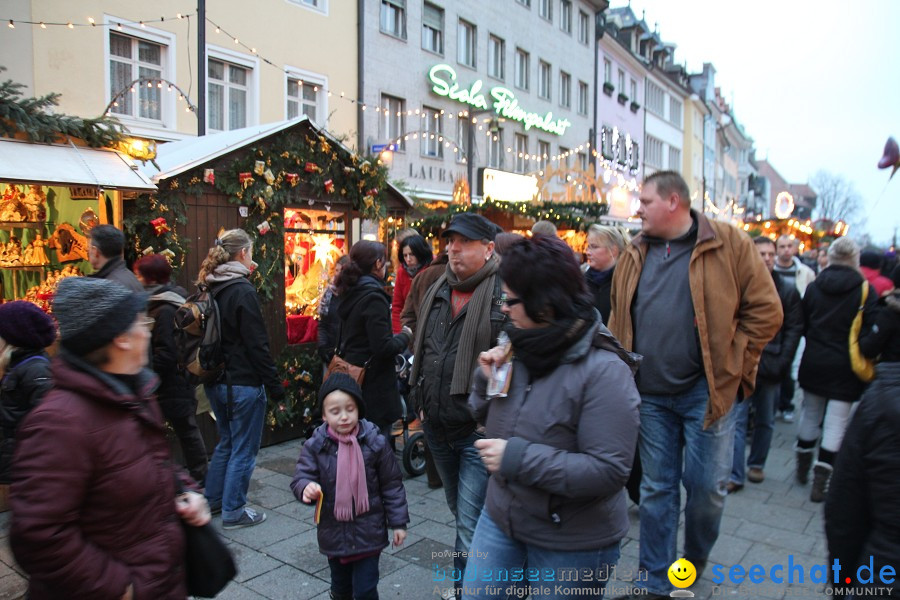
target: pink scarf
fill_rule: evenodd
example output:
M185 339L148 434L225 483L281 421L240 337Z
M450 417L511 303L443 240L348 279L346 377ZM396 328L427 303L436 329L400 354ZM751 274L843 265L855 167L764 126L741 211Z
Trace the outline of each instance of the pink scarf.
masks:
M327 431L329 437L338 443L335 503L334 514L337 521L351 521L354 515L353 504L355 499L355 515L365 514L369 509L365 463L357 438L359 430L358 424L349 435L339 435L328 426Z

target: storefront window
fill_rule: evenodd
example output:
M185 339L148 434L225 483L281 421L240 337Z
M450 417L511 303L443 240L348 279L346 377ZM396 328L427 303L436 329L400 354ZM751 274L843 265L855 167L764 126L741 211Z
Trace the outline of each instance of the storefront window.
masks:
M289 344L316 342L317 324L321 299L331 280L336 262L346 251L345 213L313 209L289 208L284 211L285 295L288 339Z

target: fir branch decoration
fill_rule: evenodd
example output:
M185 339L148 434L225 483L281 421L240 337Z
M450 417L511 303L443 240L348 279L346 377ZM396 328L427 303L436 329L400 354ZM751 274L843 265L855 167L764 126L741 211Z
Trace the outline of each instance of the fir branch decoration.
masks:
M81 139L91 147L112 147L125 138L124 127L115 119L106 116L90 119L86 119L73 116L52 114L49 110L58 105L60 94L52 93L41 97L23 98L24 85L10 80L0 82L0 136L14 138L22 134L31 142L45 143L62 142L66 136ZM5 71L5 67L0 66L0 72Z
M180 195L170 195L165 202L155 195L142 194L134 201L122 223L126 238L133 240L131 247L126 248L126 260L132 262L146 253L158 253L167 255L174 270L173 279L183 267L189 242L178 236L177 229L187 224L186 208ZM153 220L164 218L170 229L160 235L153 224Z
M286 393L285 399L280 404L269 398L267 410L267 424L272 427L294 424L299 425L307 425L321 417L318 407L318 391L322 383L322 363L316 352L291 346L287 346L276 362L281 381Z
M583 231L608 213L609 207L607 203L583 202L562 203L549 201L536 203L513 203L488 199L477 205L450 205L447 211L432 212L409 224L413 227L427 232L441 229L448 224L453 215L465 212L484 213L488 208L509 214L517 214L527 216L537 220L549 220L559 228Z

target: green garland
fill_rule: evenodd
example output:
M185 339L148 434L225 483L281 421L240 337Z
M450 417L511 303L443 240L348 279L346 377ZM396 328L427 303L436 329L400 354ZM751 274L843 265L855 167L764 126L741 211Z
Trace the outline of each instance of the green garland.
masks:
M183 265L189 242L179 237L176 230L178 225L182 227L188 223L184 202L180 196L174 195L164 202L149 194L142 194L129 206L128 215L123 220L123 228L127 238L133 239L133 244L126 252L126 259L131 262L150 252L167 255L174 269L176 277ZM154 226L154 220L160 227ZM161 218L165 222L158 222Z
M319 202L330 209L330 202L349 202L361 218L377 220L386 216L387 170L377 158L359 156L322 135L297 133L295 128L276 135L239 153L234 157L215 164L214 178L210 183L202 166L160 183L157 200L164 205L172 206L176 199L186 194L198 196L213 189L225 195L232 204L248 207L248 216L242 226L254 241L254 260L259 264L252 278L262 299L268 302L283 284L280 274L284 260L283 227L283 209L287 206L298 206L303 196L310 203ZM155 215L147 210L135 217L150 221Z
M429 214L411 223L411 227L424 230L435 230L446 226L453 215L465 212L482 213L492 209L506 213L523 215L538 220L542 219L551 221L559 228L583 231L609 212L608 204L579 202L571 203L562 203L549 201L538 203L513 203L489 199L478 205L451 205L448 210Z
M278 403L269 398L266 421L269 426L304 425L310 424L318 413L318 391L322 383L322 363L317 353L294 346L287 346L275 363L286 394L285 401Z

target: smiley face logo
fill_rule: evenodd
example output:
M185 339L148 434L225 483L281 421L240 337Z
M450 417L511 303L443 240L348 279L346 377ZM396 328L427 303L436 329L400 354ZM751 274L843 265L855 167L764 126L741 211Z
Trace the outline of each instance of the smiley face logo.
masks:
M668 570L668 577L672 585L677 588L686 588L690 586L695 582L697 574L696 570L693 564L686 559L682 558L673 563Z

